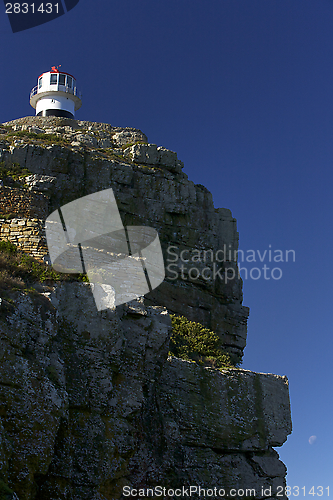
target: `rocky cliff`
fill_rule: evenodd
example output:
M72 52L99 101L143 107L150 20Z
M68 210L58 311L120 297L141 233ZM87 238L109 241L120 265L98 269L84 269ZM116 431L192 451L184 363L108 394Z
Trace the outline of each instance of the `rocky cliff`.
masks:
M145 135L139 130L60 118L26 117L0 126L0 170L4 185L0 195L0 238L9 240L40 260L47 253L43 225L44 216L66 203L84 195L112 187L125 226L144 225L154 227L159 233L166 266L166 280L144 298L108 311L97 312L88 283L36 284L32 291L10 290L0 305L1 358L0 379L1 416L0 437L0 496L22 500L101 499L114 500L127 497L131 487L137 490L137 498L150 498L145 488L166 487L165 498L175 498L172 489L193 486L228 490L232 488L248 489L247 498L285 498L276 494L285 486L285 469L273 447L281 446L291 431L287 378L269 374L259 374L239 369L217 370L168 356L171 327L169 313L181 314L215 331L234 362L241 360L246 342L247 308L242 305L242 284L233 255L238 246L236 223L228 209L215 209L207 189L188 180L176 153L149 143ZM193 499L204 496L193 490ZM211 498L223 497L215 491Z

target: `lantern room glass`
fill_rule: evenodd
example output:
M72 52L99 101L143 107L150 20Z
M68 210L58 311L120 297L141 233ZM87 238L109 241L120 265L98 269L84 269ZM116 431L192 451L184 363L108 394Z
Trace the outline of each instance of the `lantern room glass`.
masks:
M67 75L61 74L59 74L59 85L65 86L66 76Z
M58 74L51 74L50 77L50 85L56 85L58 81Z

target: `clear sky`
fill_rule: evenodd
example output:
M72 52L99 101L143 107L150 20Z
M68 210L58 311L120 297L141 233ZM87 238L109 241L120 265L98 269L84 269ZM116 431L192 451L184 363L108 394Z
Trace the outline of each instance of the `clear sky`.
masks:
M332 224L333 184L333 0L165 0L81 0L76 7L61 17L41 26L13 34L2 4L0 12L0 122L35 114L29 103L29 92L37 83L37 77L54 65L74 75L83 94L83 104L76 118L139 128L148 136L149 142L174 150L185 164L184 170L194 182L205 185L213 194L215 207L229 207L238 222L241 249L258 251L294 249L296 257L295 262L245 262L242 267L279 267L282 271L281 279L272 279L269 271L258 279L244 279L244 304L251 308L243 367L250 370L287 375L289 379L293 422L293 432L285 445L277 450L288 468L288 485L310 488L320 486L333 488L332 378L333 374L332 308L333 246ZM304 495L301 489L300 497L313 498L318 495ZM311 445L310 436L317 436Z

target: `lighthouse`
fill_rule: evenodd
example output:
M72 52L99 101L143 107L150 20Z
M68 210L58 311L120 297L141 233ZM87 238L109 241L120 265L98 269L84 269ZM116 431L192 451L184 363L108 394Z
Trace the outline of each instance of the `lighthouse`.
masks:
M44 117L51 116L73 118L75 117L75 112L82 106L81 95L77 90L75 78L68 73L63 72L53 66L50 71L44 73L39 77L37 86L33 88L30 94L30 104L36 111L36 116L40 116Z

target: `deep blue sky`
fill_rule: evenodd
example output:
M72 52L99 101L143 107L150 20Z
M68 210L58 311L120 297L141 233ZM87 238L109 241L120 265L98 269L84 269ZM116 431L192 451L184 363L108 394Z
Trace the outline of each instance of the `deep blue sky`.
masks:
M0 17L0 122L33 114L28 97L41 73L60 63L64 71L74 74L83 93L83 105L76 118L139 128L148 136L149 141L176 151L185 165L184 170L194 182L203 184L213 192L215 207L229 207L237 219L242 250L295 249L297 261L282 264L283 275L280 280L244 280L244 304L251 308L248 331L248 341L243 364L245 369L287 375L289 379L294 431L287 442L278 452L288 468L288 484L292 487L330 486L333 495L331 450L333 442L332 419L332 288L333 266L332 262L333 116L333 0L124 0L116 2L109 0L80 0L79 5L62 17L40 27L13 34L3 8ZM318 437L313 445L307 441L312 434ZM263 267L261 263L250 263L248 267Z

